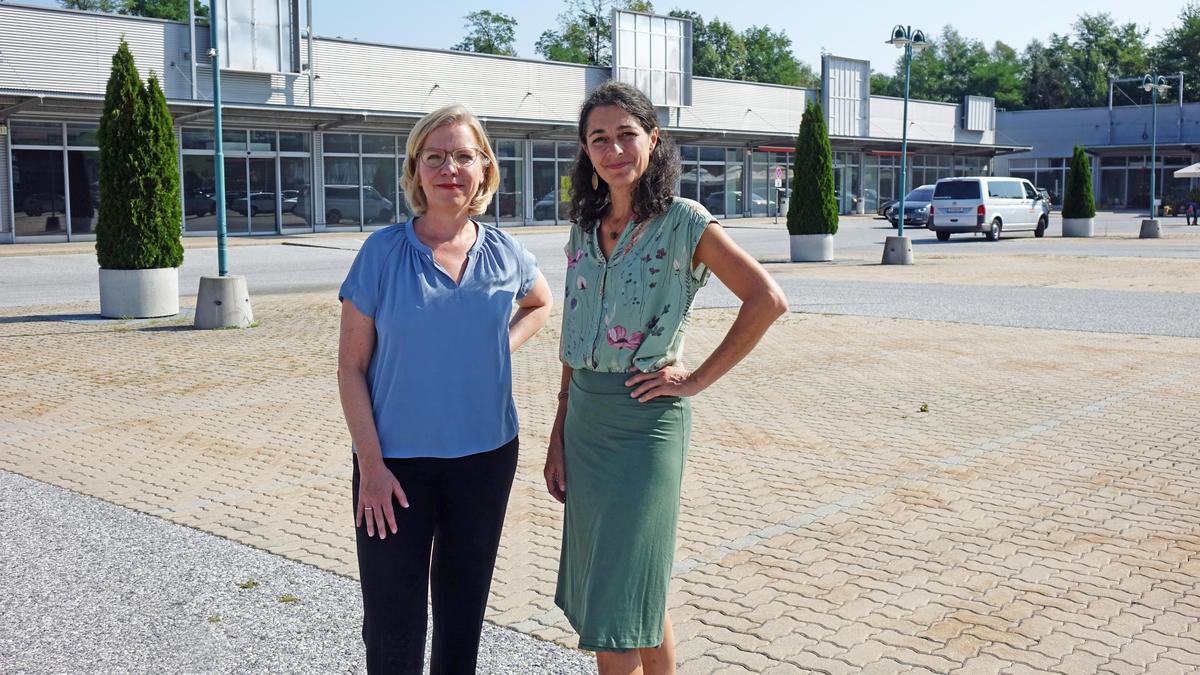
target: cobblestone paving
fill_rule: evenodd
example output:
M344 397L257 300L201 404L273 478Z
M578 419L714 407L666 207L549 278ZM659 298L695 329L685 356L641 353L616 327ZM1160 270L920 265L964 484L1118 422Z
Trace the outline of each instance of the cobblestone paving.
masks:
M695 427L685 480L676 571L669 602L678 637L681 672L1173 673L1200 670L1200 341L790 313L746 362L695 402ZM90 307L57 307L0 314L0 467L350 576L356 576L349 505L348 437L341 421L334 380L337 306L330 294L255 297L256 329L196 333L177 322L106 322L85 320ZM552 602L561 510L545 493L539 473L557 383L557 316L514 360L524 446L490 603L489 620L569 645L574 638ZM715 347L734 315L729 309L696 312L687 349L696 358Z

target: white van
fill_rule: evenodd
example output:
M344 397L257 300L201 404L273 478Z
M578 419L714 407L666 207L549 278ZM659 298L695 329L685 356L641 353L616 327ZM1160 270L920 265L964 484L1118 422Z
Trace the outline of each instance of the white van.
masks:
M1036 237L1042 237L1048 224L1048 218L1042 196L1029 181L1017 178L995 177L960 177L939 179L935 185L928 229L934 231L940 241L947 241L952 233L983 233L989 241L999 240L1002 232L1026 230L1032 231Z

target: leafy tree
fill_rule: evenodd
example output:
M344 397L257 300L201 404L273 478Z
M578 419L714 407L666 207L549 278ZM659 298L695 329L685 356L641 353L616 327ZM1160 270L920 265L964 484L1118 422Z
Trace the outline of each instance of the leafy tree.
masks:
M809 102L803 115L795 146L792 190L787 217L787 226L790 234L836 234L838 227L838 209L835 197L832 155L823 109L818 101L814 100Z
M1151 52L1154 69L1160 74L1184 73L1184 80L1186 87L1184 91L1185 100L1191 102L1200 101L1200 5L1196 2L1188 2L1180 12L1177 24L1167 29L1158 44Z
M1075 99L1069 103L1073 106L1101 106L1107 103L1109 79L1145 73L1149 68L1149 51L1146 45L1147 30L1139 28L1136 23L1116 24L1111 15L1104 13L1092 15L1084 14L1079 17L1074 25L1074 34L1071 75L1075 86Z
M753 26L738 34L731 25L716 18L706 23L698 12L678 9L670 12L671 16L690 19L693 24L693 72L696 76L762 82L807 87L818 87L820 83L819 75L808 65L795 59L791 52L791 40L783 31L773 32L767 27Z
M186 22L188 18L188 0L59 0L60 4L67 9L104 12L147 17ZM193 0L196 17L208 17L208 4L197 0Z
M1026 82L1024 90L1024 107L1030 109L1045 109L1065 106L1072 95L1073 84L1070 77L1070 44L1064 36L1052 35L1048 44L1044 45L1035 39L1026 48L1022 58L1026 74Z
M677 9L670 12L670 16L689 19L693 25L693 72L694 76L727 79L742 79L746 57L746 46L744 41L731 25L716 18L706 23L701 15L695 11Z
M535 51L548 60L606 66L611 66L611 12L614 8L653 13L653 4L645 0L567 0L567 10L558 16L559 29L544 31L535 44Z
M1095 209L1090 162L1082 147L1077 145L1074 149L1063 202L1062 213L1062 218L1091 218L1095 216Z
M172 121L161 88L153 75L148 88L143 86L127 44L123 39L113 57L98 134L101 171L99 179L100 201L96 233L96 250L100 267L108 269L143 269L177 267L182 263L180 196Z
M743 32L742 37L746 47L746 57L742 80L762 82L795 86L812 87L819 86L820 80L809 66L800 62L792 55L790 38L783 31L773 32L767 27L752 26Z
M507 14L485 10L478 10L465 15L467 34L463 40L451 48L455 50L509 56L517 56L514 44L517 21Z

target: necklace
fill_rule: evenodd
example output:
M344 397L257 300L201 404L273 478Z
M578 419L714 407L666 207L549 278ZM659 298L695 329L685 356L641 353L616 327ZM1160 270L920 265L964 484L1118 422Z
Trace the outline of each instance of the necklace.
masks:
M620 233L616 232L610 232L609 235L610 239L614 241L618 239Z

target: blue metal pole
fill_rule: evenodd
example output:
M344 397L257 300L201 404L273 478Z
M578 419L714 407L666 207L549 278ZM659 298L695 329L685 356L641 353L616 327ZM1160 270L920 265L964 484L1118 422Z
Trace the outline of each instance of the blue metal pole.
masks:
M1157 96L1158 90L1156 78L1155 85L1151 90L1152 96L1152 149L1150 179L1150 220L1156 220L1157 210L1155 203L1157 163L1156 162L1157 111Z
M912 52L911 40L904 48L905 71L903 108L901 164L900 165L900 186L897 216L898 222L898 236L904 237L904 231L907 158L907 133L908 125L907 121L909 96L909 83ZM910 37L911 39L911 28L907 28Z
M214 159L215 203L217 222L218 273L220 277L228 277L225 186L221 106L220 71L220 62L218 34L217 0L210 0L210 51L212 70L214 125Z

